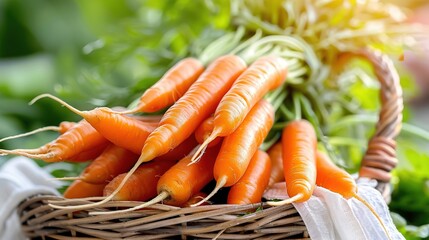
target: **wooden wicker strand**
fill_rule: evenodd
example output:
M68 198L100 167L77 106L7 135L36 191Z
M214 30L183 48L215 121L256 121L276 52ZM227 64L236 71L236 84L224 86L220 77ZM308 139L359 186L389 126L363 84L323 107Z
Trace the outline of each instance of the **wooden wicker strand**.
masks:
M54 200L60 205L78 205L84 203L90 203L97 200L87 199L66 200L60 197L42 195L32 197L23 202L18 208L23 228L28 237L38 237L56 239L73 239L77 240L108 239L210 239L310 239L304 223L293 205L288 205L273 207L264 203L243 205L211 205L185 208L181 208L159 204L152 205L151 207L128 213L96 216L89 215L89 211L110 211L137 206L141 202L121 201L110 201L94 209L74 210L52 209L47 202ZM373 64L376 75L380 82L381 89L380 93L381 107L379 118L374 136L370 140L361 167L360 176L375 179L379 182L378 188L386 193L386 198L391 194L386 190L391 177L390 172L397 165L395 137L399 134L402 118L402 93L399 83L399 78L391 61L380 53L368 50L352 53L353 56L363 57L367 59Z
M395 139L399 133L401 128L403 106L402 89L400 85L400 79L391 59L379 52L372 50L365 50L357 53L358 56L362 56L369 60L374 67L375 74L380 83L381 87L380 95L381 107L375 133L368 143L368 148L362 161L359 173L359 177L365 177L378 180L377 188L384 196L386 201L390 201L390 187L389 183L391 179L391 171L397 166L396 149L396 144Z

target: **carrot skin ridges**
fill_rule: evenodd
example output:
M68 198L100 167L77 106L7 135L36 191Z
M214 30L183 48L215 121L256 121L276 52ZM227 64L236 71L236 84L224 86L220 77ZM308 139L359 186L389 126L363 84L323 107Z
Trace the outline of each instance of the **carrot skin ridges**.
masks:
M251 159L268 134L274 122L274 110L270 103L264 100L260 100L251 110L242 123L232 134L224 138L223 142L214 166L214 176L217 182L222 176L227 178L224 186L231 186L237 182L242 177L248 166Z
M141 121L135 118L129 116L118 114L113 114L110 109L101 107L85 113L84 118L103 136L115 145L122 147L136 154L140 154L147 137L157 127L154 124Z
M31 154L40 154L47 153L48 149L49 151L49 146L57 140L54 140L38 148L34 149L16 149L12 151L23 152L25 152ZM63 134L78 124L79 123L74 122L64 121L60 123L58 127L58 133L62 135Z
M154 161L147 163L142 164L131 176L125 184L117 194L113 198L113 200L124 201L146 201L156 196L157 194L157 183L160 177L173 165L174 165L175 161L160 161L154 160ZM118 186L122 181L126 175L126 173L123 173L114 178L110 183L106 185L103 192L104 196L108 196L115 191Z
M171 105L181 97L197 79L204 70L203 64L198 60L194 58L185 58L177 63L168 71L164 75L159 81L150 88L144 92L144 94L140 97L140 101L136 109L139 112L155 112Z
M341 195L347 199L354 197L357 192L357 186L355 181L352 176L343 169L335 165L324 152L317 151L316 154L317 174L316 183L319 186L327 189L333 192L335 192Z
M233 55L226 55L217 59L212 63L208 67L201 75L198 79L178 101L167 110L160 122L159 127L154 130L149 136L146 141L142 151L142 161L149 161L154 158L167 152L178 145L191 135L203 120L210 116L214 111L221 99L228 90L239 75L245 70L246 66L245 62L237 56Z
M176 147L165 154L162 155L157 157L156 159L159 160L167 161L180 159L188 155L198 144L198 143L193 135L189 137L184 141Z
M70 162L77 163L90 161L95 159L100 156L100 155L106 148L110 143L106 142L107 143L104 143L99 146L95 147L92 149L81 152L63 161L67 162Z
M219 136L225 136L232 133L244 119L250 110L269 90L272 90L278 87L285 81L287 72L287 63L283 58L272 56L267 56L258 59L236 80L231 88L222 99L217 108L214 117L215 132L217 132Z
M176 206L184 205L192 196L198 192L213 179L213 166L220 147L214 147L209 149L208 149L206 153L197 163L191 164L191 156L187 156L182 159L172 167L159 179L157 189L159 193L166 192L170 195L163 203Z
M287 193L291 198L299 194L303 196L295 202L302 202L308 200L311 196L314 190L316 182L316 164L315 155L317 142L317 138L313 127L307 120L296 120L289 123L282 131L282 136L284 176L287 187Z
M252 158L246 171L240 180L235 184L231 188L228 194L227 204L245 204L256 203L261 202L261 199L265 190L268 185L271 169L271 161L269 155L263 151L258 150Z
M106 185L107 184L90 184L80 180L75 180L65 191L63 195L66 198L79 198L94 197L103 196L103 190Z
M74 157L78 154L85 151L91 150L100 146L108 144L108 140L105 138L85 120L82 120L68 131L61 135L54 141L49 144L48 150L44 155L40 155L40 159L49 162L55 162L64 161L70 159Z
M108 145L101 154L85 168L81 175L81 180L93 184L98 184L107 183L111 180L118 175L126 172L134 165L138 158L138 155L131 152L121 147L119 147L113 144Z
M274 183L281 182L284 180L283 156L282 151L283 147L281 142L278 142L268 150L268 153L270 157L272 164L270 178L268 186L272 186Z

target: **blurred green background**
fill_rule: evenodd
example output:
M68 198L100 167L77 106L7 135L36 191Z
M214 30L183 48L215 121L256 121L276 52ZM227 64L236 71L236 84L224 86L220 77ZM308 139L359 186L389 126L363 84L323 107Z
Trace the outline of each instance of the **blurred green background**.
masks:
M153 84L173 63L184 56L191 55L193 50L203 47L216 37L220 36L229 25L229 1L224 0L214 1L171 0L157 1L131 0L124 1L110 0L79 0L69 1L47 0L0 0L0 138L25 132L44 126L55 125L62 121L80 119L54 102L47 100L42 100L29 107L28 102L37 95L43 93L53 93L80 109L86 110L98 106L127 106L146 88ZM400 163L394 174L394 190L390 206L396 224L408 239L420 239L429 237L429 143L423 138L409 132L401 133L398 139L398 156ZM415 77L409 69L397 62L406 99L405 122L410 123L429 130L427 123L429 112L427 104L416 104L412 102L424 87L415 85ZM56 137L55 133L46 132L29 137L0 143L0 148L5 149L37 147ZM8 159L1 158L0 164Z

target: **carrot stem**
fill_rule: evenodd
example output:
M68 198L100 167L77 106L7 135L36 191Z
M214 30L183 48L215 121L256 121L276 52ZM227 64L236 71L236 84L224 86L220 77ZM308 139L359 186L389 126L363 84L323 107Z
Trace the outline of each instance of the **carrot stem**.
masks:
M295 114L295 118L293 119L298 120L302 119L302 114L301 105L299 101L299 97L298 93L294 93L292 97L293 101L294 108Z
M290 111L289 111L285 105L281 105L279 109L280 109L280 111L284 116L285 118L290 120L295 118L294 114Z

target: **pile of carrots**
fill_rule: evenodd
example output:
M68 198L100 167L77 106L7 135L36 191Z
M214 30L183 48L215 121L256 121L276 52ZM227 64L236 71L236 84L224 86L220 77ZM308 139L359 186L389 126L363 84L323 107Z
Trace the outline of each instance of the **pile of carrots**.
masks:
M358 196L355 181L349 174L332 163L327 156L317 149L317 138L314 126L305 119L292 120L283 128L281 139L266 152L259 149L275 123L275 109L265 97L269 92L284 86L288 71L287 63L283 58L275 56L262 56L249 65L237 55L225 55L215 59L206 67L196 58L186 58L176 64L154 85L143 93L136 108L124 111L103 107L81 112L55 96L43 94L35 98L32 103L44 97L52 98L83 118L80 122L74 123L65 122L58 127L60 137L37 149L0 150L0 154L17 154L50 162L67 161L74 162L91 161L86 168L65 191L64 196L68 198L102 197L98 202L77 206L52 206L58 208L72 209L93 207L111 200L128 200L143 201L142 205L133 208L107 212L92 212L98 214L132 211L160 202L171 205L192 207L208 202L222 187L229 187L227 204L245 204L261 202L264 191L275 183L285 181L289 198L281 201L270 200L268 204L275 205L306 201L311 197L316 185L326 188L347 198L356 198L364 203L374 212L370 206ZM213 181L217 184L207 196L207 187ZM156 113L166 109L162 115L139 115L138 113Z

